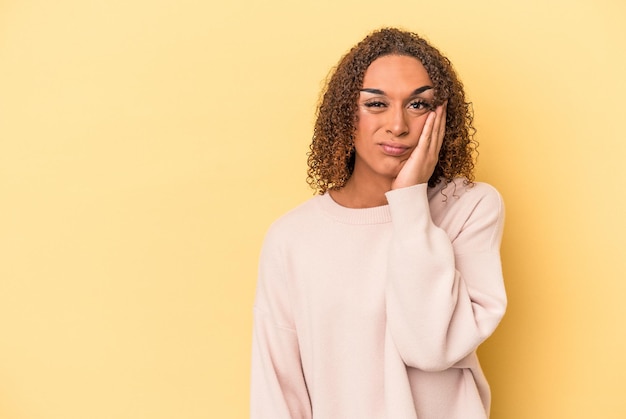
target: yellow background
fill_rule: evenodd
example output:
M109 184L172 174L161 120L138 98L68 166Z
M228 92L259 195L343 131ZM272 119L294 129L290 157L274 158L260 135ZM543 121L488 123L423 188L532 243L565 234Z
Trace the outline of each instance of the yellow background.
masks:
M349 47L374 28L393 24L422 33L452 59L474 104L480 149L478 179L496 185L508 205L502 258L511 305L501 327L479 351L493 390L493 419L626 418L626 222L625 180L626 4L622 0L538 1L288 1L6 0L0 2L0 419L239 418L247 417L251 316L257 258L264 231L276 217L312 195L305 183L305 161L317 95L329 70Z

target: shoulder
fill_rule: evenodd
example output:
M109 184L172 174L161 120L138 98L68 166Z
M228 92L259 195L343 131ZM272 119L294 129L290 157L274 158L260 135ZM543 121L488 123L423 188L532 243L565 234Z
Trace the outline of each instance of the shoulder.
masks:
M493 186L482 182L474 182L469 184L463 179L458 179L446 185L442 183L428 191L431 214L434 223L445 230L452 241L463 235L474 234L480 231L490 232L490 243L496 243L502 231L504 222L504 206L502 196Z
M315 196L304 202L282 215L271 224L266 232L265 241L265 245L281 243L286 243L292 238L302 237L304 231L311 228L311 224L314 224L319 215L319 208L318 201L323 198L320 196Z
M467 211L473 212L476 208L480 208L488 212L502 212L504 206L502 197L495 187L487 183L481 182L468 183L466 179L462 178L458 178L449 183L441 182L433 188L429 188L428 195L431 208L449 211L453 209L460 210L464 209Z

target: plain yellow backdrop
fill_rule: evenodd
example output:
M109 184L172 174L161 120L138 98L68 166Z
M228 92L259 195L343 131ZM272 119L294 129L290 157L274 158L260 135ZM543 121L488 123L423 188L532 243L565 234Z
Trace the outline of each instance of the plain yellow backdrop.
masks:
M258 252L265 230L275 218L312 195L305 182L306 155L318 93L329 70L349 47L371 30L388 24L423 33L453 61L474 104L480 149L478 178L499 188L508 207L502 257L510 303L500 328L479 352L493 390L493 419L626 418L626 299L626 189L624 185L626 68L626 3L620 0L520 1L319 1L0 0L0 419L243 418L247 417L251 320Z

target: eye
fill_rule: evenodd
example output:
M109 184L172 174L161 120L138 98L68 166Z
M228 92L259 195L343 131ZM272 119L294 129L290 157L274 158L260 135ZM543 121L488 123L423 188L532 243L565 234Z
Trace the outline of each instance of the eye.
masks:
M433 105L430 103L424 100L414 100L409 104L409 108L416 111L423 112L429 111L433 109Z
M381 101L370 101L365 103L364 102L364 106L368 108L382 108L386 107L386 103L385 103Z

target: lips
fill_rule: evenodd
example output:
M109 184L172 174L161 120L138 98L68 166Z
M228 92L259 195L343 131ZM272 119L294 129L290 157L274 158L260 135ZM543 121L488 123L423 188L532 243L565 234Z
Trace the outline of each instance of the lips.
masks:
M400 156L404 154L408 151L410 147L407 146L402 144L394 143L381 143L379 144L384 154L386 154L392 156Z

